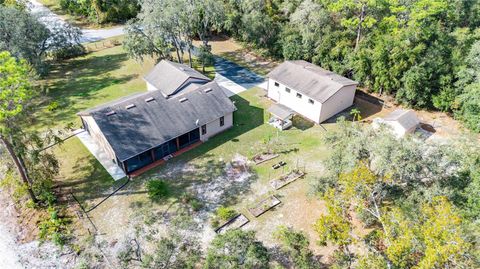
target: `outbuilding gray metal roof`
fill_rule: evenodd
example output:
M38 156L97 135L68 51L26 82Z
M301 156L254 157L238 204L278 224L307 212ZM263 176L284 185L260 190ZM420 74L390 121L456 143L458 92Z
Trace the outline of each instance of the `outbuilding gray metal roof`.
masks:
M180 94L170 98L165 98L160 91L153 91L128 97L79 113L80 116L91 115L99 127L120 161L124 161L139 154L212 121L233 112L236 108L232 102L216 82L210 82L191 91Z
M162 60L144 77L145 81L149 83L162 92L166 98L177 93L192 83L196 83L203 84L208 82L211 80L209 78L197 71L185 65L173 62L166 60Z
M285 61L270 72L267 77L279 82L294 90L304 94L309 97L321 103L323 103L345 86L356 85L359 83L349 79L330 71L324 69L318 66L302 60L296 60L294 61Z

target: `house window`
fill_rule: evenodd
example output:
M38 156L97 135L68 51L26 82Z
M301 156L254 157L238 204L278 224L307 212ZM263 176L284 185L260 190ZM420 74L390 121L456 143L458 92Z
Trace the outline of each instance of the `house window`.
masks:
M292 92L291 91L289 88L285 88L285 91L288 93Z
M298 93L296 95L297 98L302 98L302 94Z
M224 126L224 117L222 117L224 116L220 117L220 127Z
M274 85L275 87L279 87L279 83L277 82L275 82Z
M310 99L308 100L309 104L314 104L314 100Z
M201 131L202 135L204 135L208 132L207 131L206 125L202 125L201 127Z

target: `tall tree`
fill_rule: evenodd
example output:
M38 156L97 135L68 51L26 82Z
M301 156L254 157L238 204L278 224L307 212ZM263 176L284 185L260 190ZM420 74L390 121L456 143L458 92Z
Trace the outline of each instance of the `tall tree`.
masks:
M6 50L19 59L24 59L34 67L38 73L42 74L46 73L46 62L48 54L54 54L61 49L74 48L83 49L79 42L79 38L81 34L80 30L62 22L50 23L48 27L44 24L35 16L24 10L6 7L0 5L0 51Z
M35 203L37 200L32 188L32 182L29 178L24 162L15 150L14 145L13 137L27 106L34 95L30 82L30 78L32 74L30 66L23 60L18 61L7 52L0 52L0 137L14 163L23 182L27 186L30 197Z
M204 268L268 268L269 256L267 249L255 238L255 234L252 230L247 232L240 230L231 230L223 234L217 235L210 245L207 251L206 260Z

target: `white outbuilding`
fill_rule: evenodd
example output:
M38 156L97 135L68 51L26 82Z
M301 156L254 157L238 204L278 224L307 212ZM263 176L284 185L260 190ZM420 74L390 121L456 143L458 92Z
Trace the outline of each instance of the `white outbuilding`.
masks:
M349 107L353 104L356 88L358 83L335 73L324 69L318 66L302 60L297 60L293 61L286 61L274 69L267 75L268 79L267 89L269 98L280 104L289 108L299 114L317 123L321 123Z
M410 110L397 109L389 114L383 118L377 118L373 120L373 126L376 127L380 126L382 123L390 127L390 128L397 137L402 137L407 134L415 132L420 123L420 122L416 115L414 111Z

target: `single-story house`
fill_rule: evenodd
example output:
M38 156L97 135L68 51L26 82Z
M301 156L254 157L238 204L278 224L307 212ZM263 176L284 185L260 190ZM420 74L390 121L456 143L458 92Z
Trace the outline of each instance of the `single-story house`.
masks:
M164 158L199 141L206 141L210 137L233 126L233 113L236 109L233 103L226 95L221 87L214 81L196 84L196 87L191 86L183 87L185 83L180 83L179 90L167 87L172 85L172 77L167 77L163 80L163 74L158 73L155 84L159 89L133 95L78 113L83 123L83 127L95 141L122 170L128 174ZM166 63L176 69L180 64ZM170 70L165 73L169 75L175 72ZM162 61L159 65L165 65L166 61ZM165 89L168 89L170 94L166 95ZM184 66L185 70L189 70L189 67Z
M414 111L410 110L397 109L389 114L383 118L377 118L373 120L373 125L376 129L382 124L387 125L397 137L402 137L407 134L415 132L420 123L420 122L416 115Z
M297 113L311 120L316 123L320 123L326 120L349 107L353 104L357 84L359 83L310 63L302 60L296 60L294 61L286 61L275 68L268 75L267 96L278 103L288 107Z

